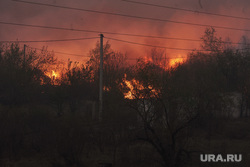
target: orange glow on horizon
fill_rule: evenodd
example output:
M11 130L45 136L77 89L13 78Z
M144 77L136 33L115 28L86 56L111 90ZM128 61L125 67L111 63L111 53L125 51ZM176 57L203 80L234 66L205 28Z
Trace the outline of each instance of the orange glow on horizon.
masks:
M168 61L170 62L164 62L167 60L165 59L162 60L155 65L157 65L162 68L166 70L172 67L176 67L179 64L181 64L185 62L186 60L186 58L182 57L183 56L179 54L177 58L172 58ZM153 58L148 57L144 56L146 57L143 57L143 61L146 63L154 63L152 59Z

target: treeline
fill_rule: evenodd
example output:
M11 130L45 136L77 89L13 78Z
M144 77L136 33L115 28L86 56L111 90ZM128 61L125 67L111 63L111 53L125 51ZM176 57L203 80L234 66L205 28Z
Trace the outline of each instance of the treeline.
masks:
M228 125L238 119L233 119L233 113L238 112L240 117L249 117L250 99L250 48L247 43L241 43L241 47L235 48L229 41L225 42L218 38L213 28L208 28L202 38L201 49L189 53L186 61L171 67L166 68L166 62L162 62L164 55L163 51L155 49L147 56L153 61L146 61L140 58L135 65L128 64L126 55L112 50L109 43L104 44L104 105L101 121L98 116L99 53L99 44L89 52L90 60L84 65L69 60L62 69L63 64L56 59L53 53L47 52L45 47L41 52L28 50L25 54L18 44L2 45L0 51L0 165L5 166L19 166L26 164L37 166L106 166L162 166L166 167L197 166L199 154L208 150L217 153L228 153L220 147L212 150L216 134L220 134L219 143L223 144L226 140L241 139L246 136L245 131L249 130L247 123L243 125L239 124L242 134L236 136L229 134L234 128L228 129ZM63 71L60 78L48 77L47 73L59 68ZM228 151L236 151L248 156L247 150L237 150L237 145ZM123 98L130 91L130 99ZM196 145L201 142L202 148ZM245 165L250 162L244 161ZM243 145L248 143L243 141Z

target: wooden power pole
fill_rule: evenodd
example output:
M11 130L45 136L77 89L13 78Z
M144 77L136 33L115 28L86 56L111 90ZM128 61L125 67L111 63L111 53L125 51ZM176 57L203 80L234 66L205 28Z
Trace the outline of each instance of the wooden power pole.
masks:
M102 120L103 106L103 36L104 38L103 34L100 34L100 75L99 82L100 80L99 87L99 120Z
M23 66L25 69L26 59L26 45L24 43L24 48L23 52L24 52L23 62Z

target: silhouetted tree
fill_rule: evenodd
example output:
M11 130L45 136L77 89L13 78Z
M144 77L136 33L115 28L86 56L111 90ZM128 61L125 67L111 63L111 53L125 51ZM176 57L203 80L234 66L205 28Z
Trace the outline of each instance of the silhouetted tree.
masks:
M1 80L0 85L1 92L0 98L1 103L6 104L10 106L26 103L36 99L36 98L40 91L39 88L42 82L46 83L49 79L45 74L44 66L49 65L55 63L56 59L55 59L53 54L43 53L40 54L35 51L30 50L26 50L26 56L24 60L24 51L20 47L18 43L7 45L2 46L0 58L0 66L1 70L0 75Z

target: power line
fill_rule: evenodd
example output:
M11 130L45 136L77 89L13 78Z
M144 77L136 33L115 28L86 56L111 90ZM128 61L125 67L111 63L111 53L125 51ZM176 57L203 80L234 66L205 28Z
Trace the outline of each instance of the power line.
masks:
M6 22L0 21L0 24L10 25L17 26L29 27L36 28L52 29L59 30L74 31L81 32L96 33L100 34L101 33L113 35L129 36L138 37L153 38L164 39L177 40L190 41L199 42L203 40L197 39L182 38L174 37L158 36L148 35L138 34L124 33L120 33L104 31L93 30L79 29L68 28L62 27L46 26L40 25L28 24L20 23ZM8 42L7 40L6 42Z
M215 13L210 12L206 12L194 10L182 8L179 8L170 6L166 6L160 5L149 3L141 2L129 0L122 0L122 1L131 3L143 5L156 7L168 9L183 11L187 12L196 13L208 15L218 16L223 17L236 19L247 20L248 20L249 22L250 18L243 17L230 15Z
M175 37L158 36L150 35L138 34L124 33L120 33L104 31L92 30L81 29L77 29L61 27L47 26L30 24L18 23L8 22L0 21L0 24L10 25L17 26L29 27L36 28L52 29L57 30L73 31L80 32L96 33L101 34L99 33L114 35L126 36L139 37L146 38L163 39L177 40L186 41L201 42L204 40L198 39L183 38ZM240 44L245 44L243 43L223 42L221 42L223 43ZM67 39L63 41L70 40L79 40L77 39ZM13 42L11 41L0 41L1 42ZM50 41L46 40L47 41L40 41L43 42L51 42ZM78 39L81 40L83 39ZM52 43L53 41L51 40ZM17 41L12 41L15 42ZM29 41L32 42L34 41ZM95 38L94 36L93 38ZM28 40L27 42L29 42ZM24 42L25 44L25 41Z
M61 54L68 55L76 56L85 57L89 57L91 56L87 56L76 54L67 53L63 52L53 51L48 51L49 52ZM27 46L26 47L37 50L43 51L47 51L48 50L45 50L33 47Z
M57 54L71 55L75 56L88 57L92 57L90 56L86 56L75 54L66 53L62 52L53 51L49 51L47 52L59 53ZM42 51L47 51L45 50L33 47L27 46L26 44L26 47L33 49L39 50ZM185 57L176 57L174 58L160 58L163 59L170 59L183 58L187 58ZM126 58L129 60L137 60L141 58L139 58ZM159 59L158 57L157 59Z
M166 19L161 19L148 17L138 16L123 14L120 13L106 12L94 10L80 8L76 8L72 7L62 6L50 4L35 2L26 1L20 0L12 0L12 1L24 3L30 4L43 6L47 6L57 8L59 8L73 10L81 11L94 13L103 14L117 16L132 18L146 20L154 21L167 22L178 24L188 25L192 26L207 27L212 27L220 29L234 30L237 31L250 31L250 29L245 29L237 28L222 26L217 26L205 24L191 23L179 21L170 20Z
M147 35L139 34L121 33L112 32L102 31L95 30L77 29L67 28L63 27L45 26L41 25L27 24L20 23L6 22L0 21L0 24L12 25L17 26L29 27L38 28L52 29L61 30L72 31L87 32L92 33L96 33L100 34L101 33L113 35L129 36L140 37L152 38L167 39L179 40L190 41L194 41L199 42L203 40L198 39L191 39L185 38L171 37L157 36Z
M208 51L212 51L210 50L198 50L194 49L182 48L176 48L170 47L160 46L156 45L146 44L135 42L124 40L113 38L105 37L108 39L121 42L127 43L131 44L144 46L158 48L166 49L175 50L180 50L193 51L197 51L199 52L206 51L204 52ZM245 50L250 49L250 48L246 48L242 49L236 49L239 50Z
M147 44L139 43L130 41L124 40L113 38L105 37L108 39L117 41L121 42L125 42L126 43L138 45L151 47L160 48L166 49L177 50L183 50L190 51L194 51L194 49L180 48L176 48L170 47L160 46ZM199 51L201 51L200 49Z
M174 48L168 47L160 46L145 44L134 42L123 40L113 38L105 37L108 39L126 43L139 45L144 46L159 48L169 49L176 50L183 50L194 51L195 49L178 48ZM64 52L52 51L48 51L49 52L57 53L59 54L70 55L74 56L87 57L92 57L90 56L85 56L77 54L66 53ZM46 51L48 50L46 50L33 47L27 46L26 44L26 47L33 49L39 50L42 51ZM183 58L187 58L185 57L176 57L174 58L160 58L163 59L168 59L172 60L170 59ZM129 60L137 60L141 58L139 58L126 58ZM245 50L250 48L245 48L243 49L238 49L241 50ZM198 51L208 51L206 50L195 50ZM94 37L90 39L96 38L98 37Z
M0 24L12 25L17 26L29 27L38 28L52 29L59 30L75 31L83 32L96 33L101 33L98 31L87 30L79 29L68 28L60 27L46 26L40 25L28 24L18 23L8 22L0 21Z
M83 40L92 39L96 39L99 37L91 37L87 38L79 38L67 39L63 39L47 40L26 40L28 41L24 40L18 41L19 40L15 41L0 41L0 43L16 43L14 42L21 43L36 43L51 42L61 42L74 41Z

